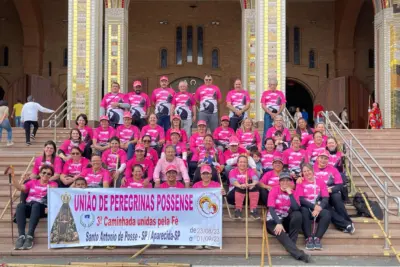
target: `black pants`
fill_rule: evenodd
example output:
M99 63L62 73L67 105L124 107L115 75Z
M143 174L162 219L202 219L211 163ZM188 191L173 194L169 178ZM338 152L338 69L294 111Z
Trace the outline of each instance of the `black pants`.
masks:
M25 121L23 126L24 126L25 131L26 143L29 143L30 141L30 130L32 124L34 127L33 132L33 136L37 136L36 135L38 128L38 122L36 121Z
M140 119L134 119L132 124L135 126L139 128L139 130L143 130L141 129L148 124L146 119L142 118Z
M19 236L24 235L25 235L25 231L26 221L27 218L30 218L29 222L28 231L27 235L34 237L34 233L40 219L46 217L45 210L46 206L44 204L36 202L32 202L28 203L22 203L18 204L16 211L16 219L18 228Z
M82 156L90 160L91 160L92 153L92 149L91 147L93 143L92 140L89 140L86 144L84 149L83 154Z
M193 179L193 184L195 184L197 182L201 181L200 167L199 166L198 168L196 163L196 168L194 172ZM218 177L218 173L214 166L211 166L212 174L212 181L218 182L218 183L220 182ZM192 167L193 169L193 166Z
M239 127L241 122L242 122L243 118L243 114L241 117L238 117L235 115L231 117L229 123L229 127L233 129L236 133L236 131Z
M276 236L274 230L277 224L272 220L267 221L267 231L272 235L274 235L283 246L290 254L293 257L298 260L303 259L305 255L305 253L297 248L296 244L299 232L300 232L302 224L302 215L300 211L292 211L287 217L282 219L282 224L286 232L282 232L280 235Z
M268 190L264 188L260 188L259 193L260 191L260 200L261 204L267 206L268 204L268 200L269 190Z
M352 221L348 214L343 202L341 192L336 192L338 193L332 193L330 194L328 211L329 210L331 214L331 220L334 225L339 229L342 230L346 229L348 225L349 225L353 222Z
M345 201L349 200L348 193L348 189L350 185L348 183L348 179L345 173L340 173L343 181L343 186L341 192L342 197L343 201Z
M192 181L194 180L194 175L197 168L198 162L196 161L189 161L188 159L188 172L189 176Z
M319 214L316 220L316 221L318 223L318 227L315 231L315 235L313 235L321 240L323 236L327 230L331 221L331 215L329 211L325 209L323 209ZM303 220L303 233L306 239L307 238L312 236L312 232L313 222L314 219L311 212L308 208L304 207L301 207L301 211Z

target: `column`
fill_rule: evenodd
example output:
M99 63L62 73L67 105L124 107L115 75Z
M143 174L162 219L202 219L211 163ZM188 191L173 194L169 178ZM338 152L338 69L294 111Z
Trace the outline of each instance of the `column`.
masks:
M97 0L69 0L68 3L68 89L68 100L72 102L72 109L68 116L68 120L75 120L76 116L83 113L88 115L89 120L97 120L99 111L99 102L101 83L101 65L102 35L103 3Z
M128 80L128 11L130 0L105 0L105 49L104 72L104 94L110 92L111 88L111 83L115 81L120 84L121 92L128 92L129 87Z

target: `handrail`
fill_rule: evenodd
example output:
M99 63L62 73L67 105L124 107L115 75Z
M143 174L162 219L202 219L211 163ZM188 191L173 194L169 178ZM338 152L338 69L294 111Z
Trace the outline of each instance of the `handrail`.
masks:
M289 129L294 129L296 128L296 124L294 119L290 113L287 109L286 107L285 107L282 113L283 118L286 123L286 127Z
M42 122L42 127L44 127L44 124L46 121L49 122L49 127L51 127L51 121L54 121L54 118L53 120L51 119L57 115L55 114L58 114L60 110L61 109L62 109L60 113L62 113L65 109L65 104L67 104L67 106L71 104L72 104L72 102L67 100L66 100L50 115L47 119L43 119Z

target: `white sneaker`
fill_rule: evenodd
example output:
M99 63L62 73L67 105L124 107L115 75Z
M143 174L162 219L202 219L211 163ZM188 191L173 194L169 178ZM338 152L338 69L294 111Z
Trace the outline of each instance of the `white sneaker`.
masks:
M179 246L179 249L185 249L185 246Z
M11 141L9 142L7 142L7 146L11 146L15 143Z
M208 245L204 246L204 249L211 250L215 249L211 246L206 246Z
M202 250L203 248L203 246L199 245L197 247L196 245L194 249L197 250Z
M163 249L168 249L168 246L164 245L159 248Z

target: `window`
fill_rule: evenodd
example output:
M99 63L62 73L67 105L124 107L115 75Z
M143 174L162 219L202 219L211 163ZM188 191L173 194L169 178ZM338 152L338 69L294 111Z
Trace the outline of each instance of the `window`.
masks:
M176 32L176 64L178 65L182 65L183 62L182 61L182 27L177 27Z
M289 28L290 27L286 26L286 62L289 62L290 60L290 50L289 43L290 45L289 36Z
M374 51L373 49L369 49L368 52L368 67L370 68L374 68Z
M202 26L198 26L197 29L197 64L199 65L203 65L203 28Z
M218 69L219 67L219 50L217 49L213 49L212 52L212 68L214 69Z
M8 47L3 45L4 46L0 46L0 66L8 66L9 64L9 49Z
M293 51L293 63L296 65L300 65L300 56L301 58L300 51L300 31L299 27L295 27L293 33L294 33L293 38L293 46L294 44Z
M168 56L167 49L163 48L162 50L161 48L160 55L160 67L164 69L165 68L167 68L168 62L167 64L168 60Z
M315 52L312 48L309 52L308 59L309 57L309 67L310 69L314 69L315 67Z
M66 47L63 51L63 66L66 67L68 66L68 50Z
M187 29L187 62L193 62L193 28L192 26L188 26Z

